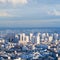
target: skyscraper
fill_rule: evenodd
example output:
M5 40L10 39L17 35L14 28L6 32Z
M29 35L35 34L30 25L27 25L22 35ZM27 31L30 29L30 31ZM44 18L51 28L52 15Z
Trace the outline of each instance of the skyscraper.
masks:
M38 33L37 36L37 42L35 43L40 44L40 33Z

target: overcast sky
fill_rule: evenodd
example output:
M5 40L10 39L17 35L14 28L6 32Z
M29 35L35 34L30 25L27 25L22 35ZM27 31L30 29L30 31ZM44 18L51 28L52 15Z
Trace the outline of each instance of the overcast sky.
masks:
M60 0L0 0L0 27L60 27Z

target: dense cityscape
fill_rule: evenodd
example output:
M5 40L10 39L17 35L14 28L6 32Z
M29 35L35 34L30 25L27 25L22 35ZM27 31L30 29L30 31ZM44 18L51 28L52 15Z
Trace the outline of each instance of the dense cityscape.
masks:
M11 32L7 33L4 34L0 32L0 60L60 60L60 34L58 33L54 33L42 32L44 33L39 32L35 33L33 32L29 32L28 34L24 32L16 33Z
M60 0L0 0L0 60L60 60Z

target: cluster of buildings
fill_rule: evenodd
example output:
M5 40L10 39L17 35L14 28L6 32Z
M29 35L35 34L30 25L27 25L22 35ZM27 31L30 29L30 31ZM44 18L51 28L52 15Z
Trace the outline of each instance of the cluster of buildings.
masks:
M7 33L9 34L4 34L0 35L0 60L60 60L60 34L56 33L27 33L29 34L23 33L16 33L18 34L12 33Z
M24 33L22 33L21 35L20 33L20 38L19 43L28 44L26 43L31 42L33 44L40 44L40 33L38 33L35 37L32 32L31 34L30 32L29 36Z
M19 39L19 43L26 44L29 42L31 42L33 44L39 44L43 43L44 44L48 44L52 42L55 42L57 44L59 40L60 39L59 34L55 33L54 34L44 33L38 33L34 35L35 34L31 33L28 35L24 34L26 33L22 33L18 35L16 35L17 38L21 38Z

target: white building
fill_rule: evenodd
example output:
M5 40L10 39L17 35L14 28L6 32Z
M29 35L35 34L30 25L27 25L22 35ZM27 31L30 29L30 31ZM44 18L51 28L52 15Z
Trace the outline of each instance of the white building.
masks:
M15 36L15 38L17 38L18 40L19 37L17 33Z
M2 38L0 38L0 43L4 43L6 41Z
M20 41L24 40L23 39L23 35L21 33L20 35Z
M33 35L33 33L30 33L30 41L32 39Z
M53 36L49 36L49 42L52 42L53 38Z
M36 43L36 37L34 36L32 36L30 41L34 44Z
M25 36L26 40L26 42L29 42L29 36Z
M44 32L42 35L42 39L44 39L46 35Z
M25 41L25 33L21 33L23 34L20 34L20 41Z
M22 34L23 38L23 41L27 40L25 38L25 33Z
M40 44L40 33L38 33L37 38L37 42L35 43Z

